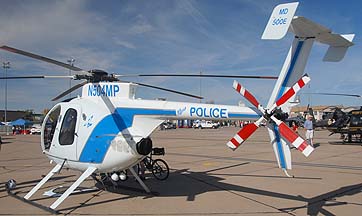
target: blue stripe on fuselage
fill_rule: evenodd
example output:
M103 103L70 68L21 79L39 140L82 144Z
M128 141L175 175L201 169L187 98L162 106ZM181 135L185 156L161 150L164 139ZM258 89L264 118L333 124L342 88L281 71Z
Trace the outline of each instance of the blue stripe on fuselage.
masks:
M286 86L294 70L296 62L297 62L299 56L304 43L304 41L298 41L297 47L295 52L293 56L292 57L291 63L287 73L282 84L277 97L275 101L276 101L280 98L281 98L284 93L285 89L286 91ZM273 124L274 128L274 133L276 138L278 154L279 156L280 165L282 169L286 169L285 157L284 152L282 147L283 147L281 142L280 137L279 129L276 124Z
M233 113L228 113L228 117L231 118L257 118L261 116L257 114L249 114Z
M117 108L113 114L107 116L98 123L92 132L87 141L81 153L79 160L80 162L101 163L103 160L111 143L115 136L107 136L107 134L117 134L121 131L132 126L134 117L136 115L158 115L175 116L177 111L173 110L144 109L127 108Z
M276 100L277 101L283 94L285 90L287 84L290 78L292 73L293 73L294 68L298 58L301 50L304 43L304 41L299 41L297 45L297 47L295 52L292 58L292 60L290 66L282 84L277 97Z
M286 169L285 155L284 154L283 148L280 137L279 129L277 125L275 123L274 125L274 130L275 138L277 145L277 149L279 157L280 165L282 169Z

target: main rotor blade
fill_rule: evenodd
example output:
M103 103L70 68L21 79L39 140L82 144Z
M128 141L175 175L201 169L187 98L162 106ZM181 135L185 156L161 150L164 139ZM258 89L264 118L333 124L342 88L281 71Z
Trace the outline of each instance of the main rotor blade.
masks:
M74 71L84 71L83 69L73 66L69 64L64 63L56 60L45 57L32 53L22 50L17 49L12 47L6 46L0 46L0 50L1 49L14 53L22 55L39 60L43 61L60 66Z
M236 78L259 79L278 79L278 77L272 76L258 76L238 75L223 75L203 74L133 74L135 75L130 74L128 75L114 75L117 77L196 77L215 78Z
M41 75L35 75L33 76L24 76L8 77L0 77L0 79L36 79L51 78L69 78L73 79L75 77L73 76L49 76L45 75L47 76Z
M157 89L170 92L177 94L178 94L190 97L199 99L203 99L203 97L190 94L174 90L170 89L168 89L156 86L145 84L144 83L132 82L133 83L137 84L141 86Z
M361 95L355 94L351 94L335 93L302 93L304 94L308 94L321 95L336 96L340 96L355 97L362 97Z
M74 86L60 94L56 97L51 100L54 101L55 101L67 95L77 89L88 83L88 81L84 81L84 82L78 84Z

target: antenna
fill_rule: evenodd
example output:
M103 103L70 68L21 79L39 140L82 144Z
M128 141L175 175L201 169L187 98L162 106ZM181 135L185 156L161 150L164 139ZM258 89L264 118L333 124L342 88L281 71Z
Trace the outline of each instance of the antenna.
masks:
M5 79L5 106L4 120L7 125L7 79ZM9 68L10 70L10 63L8 60L7 62L3 62L3 67L5 71L5 78L7 77L7 72ZM9 135L8 128L8 124L6 127L6 135Z

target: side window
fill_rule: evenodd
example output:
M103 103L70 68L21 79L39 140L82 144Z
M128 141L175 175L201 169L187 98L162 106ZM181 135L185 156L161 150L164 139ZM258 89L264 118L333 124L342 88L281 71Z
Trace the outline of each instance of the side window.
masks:
M60 131L59 138L59 144L62 145L69 145L73 144L75 132L75 128L77 119L77 111L74 109L71 108L67 110L64 116L62 124Z

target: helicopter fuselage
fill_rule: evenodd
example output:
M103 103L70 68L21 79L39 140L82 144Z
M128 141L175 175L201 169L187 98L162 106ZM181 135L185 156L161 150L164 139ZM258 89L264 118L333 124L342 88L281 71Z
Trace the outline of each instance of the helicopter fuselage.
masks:
M63 102L56 105L50 110L43 123L41 144L44 154L57 163L64 163L64 167L84 171L91 165L97 168L97 172L110 172L122 170L134 165L144 158L145 153L138 151L137 147L143 139L148 137L164 120L189 119L222 120L233 119L254 120L259 117L259 112L255 109L247 107L195 103L134 99L136 85L128 83L108 82L96 83L84 85L82 96L67 102Z

